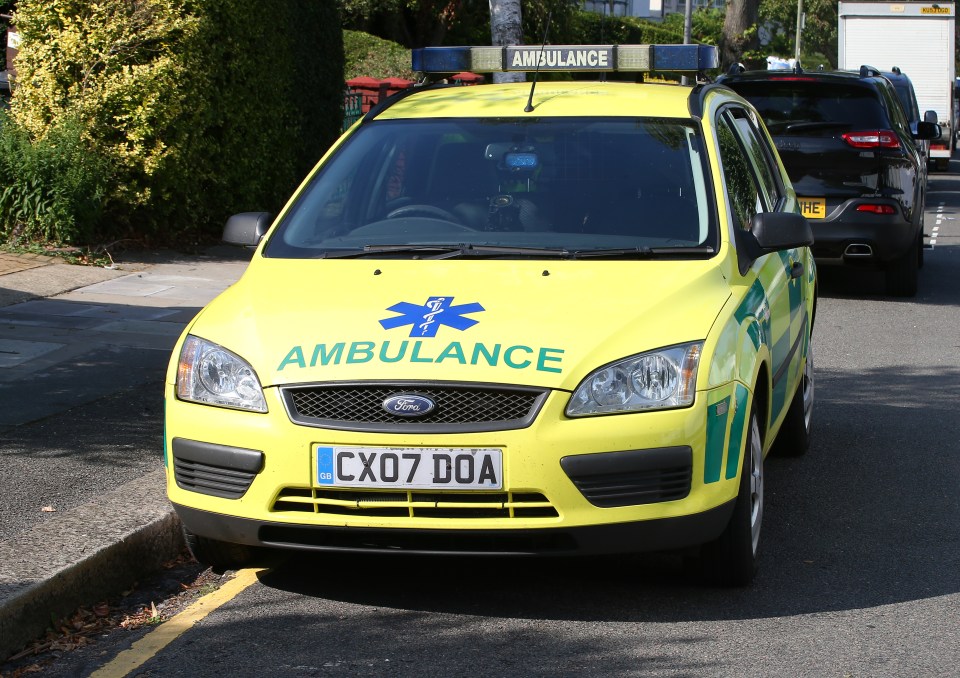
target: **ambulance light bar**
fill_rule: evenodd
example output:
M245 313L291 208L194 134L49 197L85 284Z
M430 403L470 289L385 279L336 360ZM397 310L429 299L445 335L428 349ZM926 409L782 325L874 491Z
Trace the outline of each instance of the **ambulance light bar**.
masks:
M646 72L653 71L698 72L719 67L718 52L716 46L695 44L671 45L537 45L494 47L426 47L412 50L412 66L414 71L425 73L456 73L466 71L477 73L520 71L527 72L540 71L612 71Z

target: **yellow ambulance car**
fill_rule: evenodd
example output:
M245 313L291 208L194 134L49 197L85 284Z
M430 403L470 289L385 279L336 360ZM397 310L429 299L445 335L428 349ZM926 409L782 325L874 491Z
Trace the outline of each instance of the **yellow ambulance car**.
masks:
M705 573L721 584L747 584L754 575L764 504L764 458L775 447L800 455L809 445L814 382L811 337L817 295L811 233L770 138L751 105L704 75L717 66L716 48L697 45L585 46L415 49L414 66L425 73L536 71L530 82L457 87L431 77L373 109L330 149L278 216L249 212L230 218L223 239L257 248L243 277L201 312L178 340L166 378L165 458L168 492L196 558L219 568L237 567L266 549L395 553L548 556L684 549L698 552ZM693 84L642 82L647 71L686 73ZM545 71L573 71L588 79L545 81ZM613 81L627 72L640 82Z

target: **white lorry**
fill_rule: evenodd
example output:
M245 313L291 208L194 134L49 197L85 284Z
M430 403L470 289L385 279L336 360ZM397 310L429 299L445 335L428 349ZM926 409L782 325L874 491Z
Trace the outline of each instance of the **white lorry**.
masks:
M839 0L838 9L838 65L840 69L857 70L862 65L870 65L882 71L890 71L896 66L912 81L921 112L935 111L942 130L941 138L931 142L930 157L937 170L946 170L954 148L957 125L954 110L955 57L955 30L956 8L953 0L892 2Z

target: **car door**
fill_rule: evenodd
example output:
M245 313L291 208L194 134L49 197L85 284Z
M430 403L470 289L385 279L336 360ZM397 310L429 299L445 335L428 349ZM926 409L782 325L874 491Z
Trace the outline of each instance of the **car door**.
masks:
M764 329L771 356L772 385L770 423L778 422L785 412L802 372L803 341L807 335L807 321L803 295L806 262L801 249L794 248L761 256L752 263L747 276L754 279L753 285L760 287L767 301L767 308L758 319ZM740 230L749 230L752 216L760 212L786 209L786 194L775 159L772 143L761 130L753 111L735 106L728 106L720 112L717 127L721 142L721 160Z

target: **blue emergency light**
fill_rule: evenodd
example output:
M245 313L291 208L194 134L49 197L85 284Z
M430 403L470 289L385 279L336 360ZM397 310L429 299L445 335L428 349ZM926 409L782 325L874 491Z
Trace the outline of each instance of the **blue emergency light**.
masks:
M687 44L683 45L543 45L492 47L426 47L412 50L412 70L424 73L455 73L466 71L482 73L520 71L524 72L543 71L557 71L648 72L653 71L698 72L719 67L718 50L712 45Z

